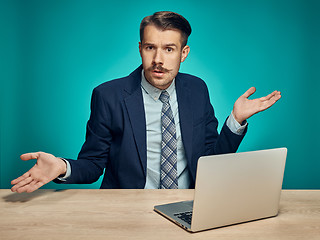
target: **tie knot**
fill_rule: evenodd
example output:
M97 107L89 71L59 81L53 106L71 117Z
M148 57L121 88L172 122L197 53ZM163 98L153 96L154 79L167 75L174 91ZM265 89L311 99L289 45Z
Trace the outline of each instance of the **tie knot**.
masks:
M163 92L162 90L160 97L159 98L162 103L168 103L169 101L170 96L168 92L164 90Z

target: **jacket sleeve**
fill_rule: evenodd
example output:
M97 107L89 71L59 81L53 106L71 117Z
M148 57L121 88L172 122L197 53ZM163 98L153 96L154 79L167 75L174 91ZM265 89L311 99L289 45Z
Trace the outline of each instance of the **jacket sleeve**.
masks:
M110 119L108 118L109 114L104 100L101 92L97 88L93 90L91 102L91 114L89 120L87 124L86 135L86 139L78 156L77 160L65 159L69 161L71 168L71 175L64 181L55 180L56 183L77 184L88 184L97 181L102 174L106 166L110 147L112 139L112 132L110 128Z
M246 133L247 127L242 135L238 135L232 132L227 125L225 121L220 133L220 135L217 130L218 125L218 121L215 116L214 110L210 102L207 86L205 91L206 101L206 117L205 144L206 146L205 155L210 155L221 154L232 153L236 152L242 140Z

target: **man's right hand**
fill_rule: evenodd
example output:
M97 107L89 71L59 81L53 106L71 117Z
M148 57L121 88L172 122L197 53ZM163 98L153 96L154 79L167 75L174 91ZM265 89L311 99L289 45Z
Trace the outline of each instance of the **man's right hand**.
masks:
M37 159L36 163L31 169L21 176L11 181L11 184L14 185L11 189L12 192L19 192L17 193L26 192L32 192L61 175L66 173L66 163L61 159L56 157L51 154L46 153L42 152L37 152L35 153L27 153L20 156L20 158L24 161L32 159Z

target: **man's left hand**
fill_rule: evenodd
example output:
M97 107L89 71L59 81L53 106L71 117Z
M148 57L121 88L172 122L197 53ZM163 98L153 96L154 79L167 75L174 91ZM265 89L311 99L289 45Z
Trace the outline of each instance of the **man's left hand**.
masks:
M243 95L238 98L234 105L234 107L232 113L236 121L242 124L242 122L249 118L253 115L257 113L265 110L269 108L281 98L281 94L279 91L275 91L268 95L257 99L249 100L248 97L252 95L256 90L256 87L252 87L246 91Z

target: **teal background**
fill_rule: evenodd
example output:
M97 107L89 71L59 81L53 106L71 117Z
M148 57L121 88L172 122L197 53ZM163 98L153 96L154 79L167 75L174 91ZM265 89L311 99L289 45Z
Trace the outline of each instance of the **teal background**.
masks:
M288 147L288 155L283 187L289 189L320 189L319 130L320 31L320 1L280 1L276 0L256 1L166 1L80 1L49 0L9 1L1 0L0 4L0 57L1 101L0 188L10 188L10 181L27 171L35 161L23 162L18 158L22 153L40 150L68 158L76 158L84 140L86 124L90 112L89 108L91 93L94 87L108 80L127 75L141 64L141 60L138 52L139 32L139 24L143 17L159 10L169 10L178 12L190 21L193 31L189 39L191 51L186 61L182 64L181 71L199 76L205 80L209 88L211 99L221 126L225 119L231 112L235 100L251 86L255 86L257 90L253 97L260 97L268 94L274 90L280 90L283 97L274 107L249 119L248 133L238 151L245 151L281 147ZM89 185L59 185L50 182L45 188L99 188L100 182Z

